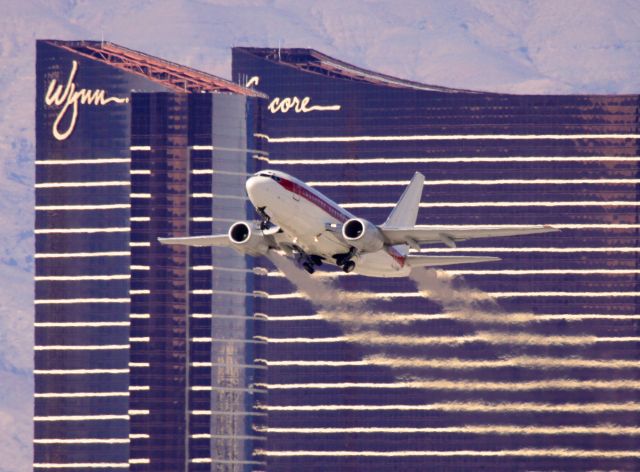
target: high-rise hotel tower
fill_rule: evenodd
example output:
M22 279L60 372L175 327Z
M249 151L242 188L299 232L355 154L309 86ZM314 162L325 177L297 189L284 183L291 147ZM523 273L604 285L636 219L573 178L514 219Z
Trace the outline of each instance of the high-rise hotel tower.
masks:
M265 414L253 409L261 394L252 387L265 365L253 365L260 345L252 340L254 328L252 298L243 295L253 291L249 261L232 252L159 246L156 237L211 233L222 230L229 222L250 217L244 193L245 176L253 171L254 155L265 155L258 138L263 95L219 78L110 43L41 40L37 42L36 165L35 437L34 442L34 469L79 470L209 470L217 464L229 470L244 470L262 462L254 453L256 442L264 442L254 426Z
M410 82L360 68L309 49L234 48L233 78L270 95L264 126L270 154L264 165L290 173L312 185L359 216L382 224L415 170L427 176L418 222L421 226L552 224L562 232L535 236L489 239L423 248L429 254L489 255L503 258L500 262L446 268L452 282L425 271L418 277L419 289L412 280L367 278L336 272L330 279L340 289L359 294L361 303L312 307L284 277L256 275L256 286L271 297L257 300L255 307L267 316L267 385L269 392L266 456L269 470L578 470L595 469L638 470L638 397L640 390L638 355L639 233L638 199L640 142L639 95L513 95L459 90Z

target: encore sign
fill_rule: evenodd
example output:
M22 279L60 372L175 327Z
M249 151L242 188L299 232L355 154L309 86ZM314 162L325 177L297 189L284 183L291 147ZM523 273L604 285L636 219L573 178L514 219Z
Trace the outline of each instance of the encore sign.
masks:
M276 97L269 103L268 107L269 111L273 114L280 112L285 113L292 111L296 113L307 113L317 111L338 111L341 109L341 105L310 105L311 98L307 96L302 98L295 96L290 97ZM260 80L259 76L252 76L247 82L245 87L258 86Z
M61 141L66 139L71 135L75 128L78 116L78 104L87 105L102 106L112 103L116 103L121 104L129 102L129 98L111 97L107 97L105 89L79 89L74 81L78 68L78 63L74 60L72 63L72 68L69 76L66 85L58 84L57 80L53 79L50 83L45 96L45 105L50 106L61 107L52 126L52 131L53 135L56 139ZM70 115L66 129L60 129L60 124L69 112Z

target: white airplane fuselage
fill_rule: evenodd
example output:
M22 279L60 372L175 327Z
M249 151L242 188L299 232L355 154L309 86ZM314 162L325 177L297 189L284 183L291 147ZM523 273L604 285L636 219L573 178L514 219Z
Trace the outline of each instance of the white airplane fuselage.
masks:
M331 224L338 228L348 220L356 217L336 203L303 182L283 172L265 171L254 175L247 180L246 187L249 198L256 209L264 208L264 212L269 216L271 221L281 228L291 239L291 243L303 250L306 254L321 256L326 263L335 264L334 255L347 253L351 248L341 237L339 232L327 231L327 225ZM405 263L406 259L396 247L385 245L380 251L357 254L352 259L356 264L355 272L364 275L378 277L403 277L408 275L412 269Z

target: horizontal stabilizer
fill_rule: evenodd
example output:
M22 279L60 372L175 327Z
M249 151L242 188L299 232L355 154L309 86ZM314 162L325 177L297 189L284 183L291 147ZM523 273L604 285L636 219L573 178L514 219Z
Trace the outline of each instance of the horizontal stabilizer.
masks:
M501 258L485 256L408 256L406 260L406 264L413 268L418 267L435 267L459 264L467 264L499 261Z
M200 247L214 246L219 247L230 247L232 244L227 234L222 234L220 235L194 236L188 237L162 238L158 238L158 240L161 244L170 245L180 245Z

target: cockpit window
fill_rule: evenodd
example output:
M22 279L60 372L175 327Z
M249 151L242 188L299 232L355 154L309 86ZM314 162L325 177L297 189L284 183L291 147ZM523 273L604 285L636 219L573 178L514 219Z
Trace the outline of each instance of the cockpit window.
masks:
M266 177L272 177L268 174L264 173L260 173L257 175L261 176Z
M273 180L277 181L275 182L280 182L281 178L280 180L280 177L274 175L272 176L271 176Z

